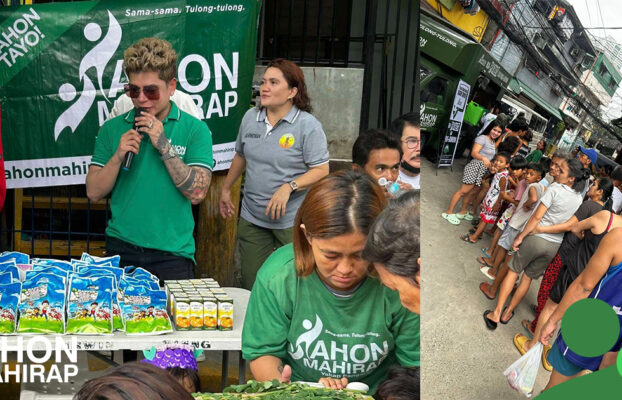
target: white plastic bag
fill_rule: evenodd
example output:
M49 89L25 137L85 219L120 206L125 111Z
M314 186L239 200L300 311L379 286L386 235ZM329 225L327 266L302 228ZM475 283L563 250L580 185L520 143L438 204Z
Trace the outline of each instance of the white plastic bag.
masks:
M541 361L543 349L542 343L538 342L527 352L504 371L504 374L507 378L508 382L511 387L529 398L533 393L533 389Z

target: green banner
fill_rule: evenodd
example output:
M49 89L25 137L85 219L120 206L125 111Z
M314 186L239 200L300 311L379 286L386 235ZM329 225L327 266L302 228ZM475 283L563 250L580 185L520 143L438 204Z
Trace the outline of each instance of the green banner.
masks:
M192 1L105 0L97 1L34 5L0 9L0 102L2 113L2 130L7 188L66 185L83 183L97 132L108 116L114 102L123 92L123 84L128 82L122 69L123 52L133 43L143 37L157 37L169 40L178 54L178 89L191 95L200 110L201 118L209 127L213 135L216 170L227 169L231 161L239 124L249 105L256 50L257 28L260 0Z

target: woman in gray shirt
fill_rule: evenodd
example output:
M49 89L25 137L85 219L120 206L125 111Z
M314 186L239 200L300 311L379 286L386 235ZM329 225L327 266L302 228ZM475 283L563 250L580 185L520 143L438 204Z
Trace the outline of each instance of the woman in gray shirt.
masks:
M485 310L484 319L488 328L492 330L496 328L498 322L505 324L513 317L515 309L525 296L532 280L540 278L544 273L547 266L557 253L563 238L563 233L539 233L529 236L538 225L549 226L565 222L572 217L582 203L582 197L580 193L587 183L589 173L577 159L564 154L564 157L556 158L555 163L551 168L556 168L559 172L540 200L540 203L530 218L523 230L515 239L513 245L513 250L519 248L509 264L509 270L501 285L500 293L494 310ZM508 307L503 308L521 272L524 272L519 285Z
M221 191L220 212L223 218L233 217L237 210L231 200L231 187L245 171L244 197L242 201L238 232L243 287L250 290L255 280L256 273L263 263L274 250L292 241L292 229L296 213L306 194L306 189L329 173L329 158L326 136L319 121L310 114L311 107L302 70L293 62L277 58L268 64L260 86L261 105L247 111L242 120L235 148L236 152Z

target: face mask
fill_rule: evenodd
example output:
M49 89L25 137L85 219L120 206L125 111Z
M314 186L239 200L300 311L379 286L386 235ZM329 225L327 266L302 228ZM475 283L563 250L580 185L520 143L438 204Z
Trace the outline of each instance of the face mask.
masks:
M420 168L417 168L412 166L406 162L407 161L402 160L400 166L400 167L409 172L413 174L420 174Z

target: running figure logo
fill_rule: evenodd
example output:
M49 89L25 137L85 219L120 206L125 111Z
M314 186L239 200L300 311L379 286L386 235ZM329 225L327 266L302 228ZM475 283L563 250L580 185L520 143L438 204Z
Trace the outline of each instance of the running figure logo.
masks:
M294 348L290 342L288 353L293 359L298 360L305 356L309 357L309 348L312 343L319 337L323 329L323 324L321 320L316 313L316 319L315 326L313 326L311 321L306 319L302 323L303 328L308 331L300 335L296 341L296 347ZM300 345L304 344L304 348L305 349Z
M54 131L54 139L58 140L59 135L68 126L73 134L92 106L96 95L96 88L86 73L93 67L96 71L99 90L109 102L104 93L102 81L105 68L117 50L121 41L122 31L118 22L108 10L109 22L109 27L105 37L88 52L80 62L79 71L79 78L83 85L80 97L66 110L60 115L55 124ZM88 23L84 29L84 37L91 42L97 42L102 36L102 28L97 23ZM73 101L77 95L76 88L70 83L64 83L59 88L59 97L66 102Z

